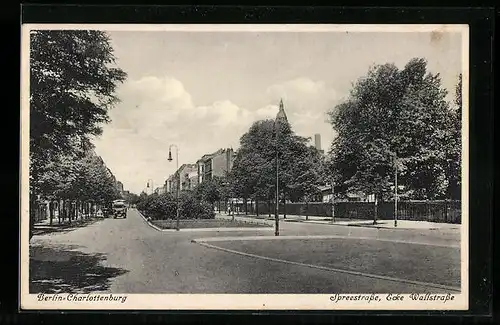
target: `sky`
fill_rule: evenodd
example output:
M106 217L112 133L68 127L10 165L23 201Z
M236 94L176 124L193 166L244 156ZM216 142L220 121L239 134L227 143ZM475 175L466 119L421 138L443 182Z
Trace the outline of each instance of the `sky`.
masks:
M327 112L346 99L354 82L365 75L371 65L393 63L402 68L413 57L424 57L428 62L428 70L441 76L443 85L452 95L461 69L461 34L452 32L438 34L425 32L413 33L376 32L202 32L158 31L109 31L118 66L128 74L128 79L116 89L120 101L109 113L112 122L103 126L103 134L94 140L96 151L126 189L138 194L145 189L148 181L153 180L154 187L162 186L166 178L176 170L175 161L167 162L169 146L174 143L179 149L179 166L185 163L194 163L203 155L227 147L238 148L240 138L255 120L275 117L281 97L291 126L298 135L314 138L314 134L320 133L322 149L328 150L335 134L328 120Z

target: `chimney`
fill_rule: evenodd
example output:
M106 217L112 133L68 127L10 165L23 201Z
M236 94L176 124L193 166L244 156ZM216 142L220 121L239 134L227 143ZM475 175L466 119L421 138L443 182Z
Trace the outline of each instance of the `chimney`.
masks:
M320 134L315 134L314 136L315 142L315 146L318 151L321 151L321 138Z

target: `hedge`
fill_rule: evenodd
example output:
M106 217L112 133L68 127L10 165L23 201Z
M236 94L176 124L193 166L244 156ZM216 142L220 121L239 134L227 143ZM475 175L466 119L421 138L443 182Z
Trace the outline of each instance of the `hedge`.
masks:
M153 220L160 220L177 219L177 202L176 198L168 194L157 195L153 194L142 199L137 205L137 209L147 217ZM215 213L212 204L197 199L190 193L184 193L179 197L180 209L180 219L215 219Z

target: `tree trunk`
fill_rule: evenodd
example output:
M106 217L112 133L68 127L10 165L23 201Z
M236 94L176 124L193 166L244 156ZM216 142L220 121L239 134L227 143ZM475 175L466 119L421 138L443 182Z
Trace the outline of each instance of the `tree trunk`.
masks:
M64 200L63 203L64 219L68 219L69 224L71 225L71 217L69 213L69 209L68 204L69 202L66 200Z
M374 219L373 223L374 225L377 224L378 214L378 194L373 195L375 196L374 211Z
M231 209L232 221L236 220L235 219L235 216L234 203L235 202L231 201L230 204Z
M73 221L75 220L74 215L74 201L71 200L67 203L69 203L69 218Z
M58 220L58 223L61 224L62 218L61 205L61 201L59 198L57 201Z
M35 199L33 194L30 194L29 203L29 239L31 239L33 235L34 226L35 220Z
M271 217L271 209L272 211L271 206L271 201L269 198L267 203L268 207L268 215L270 219Z
M53 201L52 199L49 203L49 225L52 226L53 224L54 210Z
M246 215L248 215L248 211L247 198L244 198L244 203L243 201L244 207L245 216Z
M259 201L257 197L255 200L255 207L256 215L259 216Z

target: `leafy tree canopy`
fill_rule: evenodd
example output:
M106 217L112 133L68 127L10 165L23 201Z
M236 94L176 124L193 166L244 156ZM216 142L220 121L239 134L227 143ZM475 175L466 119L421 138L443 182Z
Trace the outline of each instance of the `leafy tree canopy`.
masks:
M439 74L433 74L427 71L427 63L424 59L414 58L401 71L394 64L374 65L365 77L359 79L354 85L349 98L329 112L331 124L339 135L333 142L330 154L330 169L348 188L376 194L380 197L390 195L396 164L399 172L399 184L404 185L413 198L428 199L442 197L446 191L446 180L453 174L447 162L459 148L456 142L451 140L456 134L456 127L449 122L455 118L454 113L446 99L447 92L441 85Z
M125 81L126 73L115 66L115 59L108 35L104 32L91 30L39 30L31 32L30 67L30 172L31 178L38 178L46 166L60 154L82 153L91 146L89 137L102 134L101 124L109 122L108 110L119 100L114 94L118 83Z

